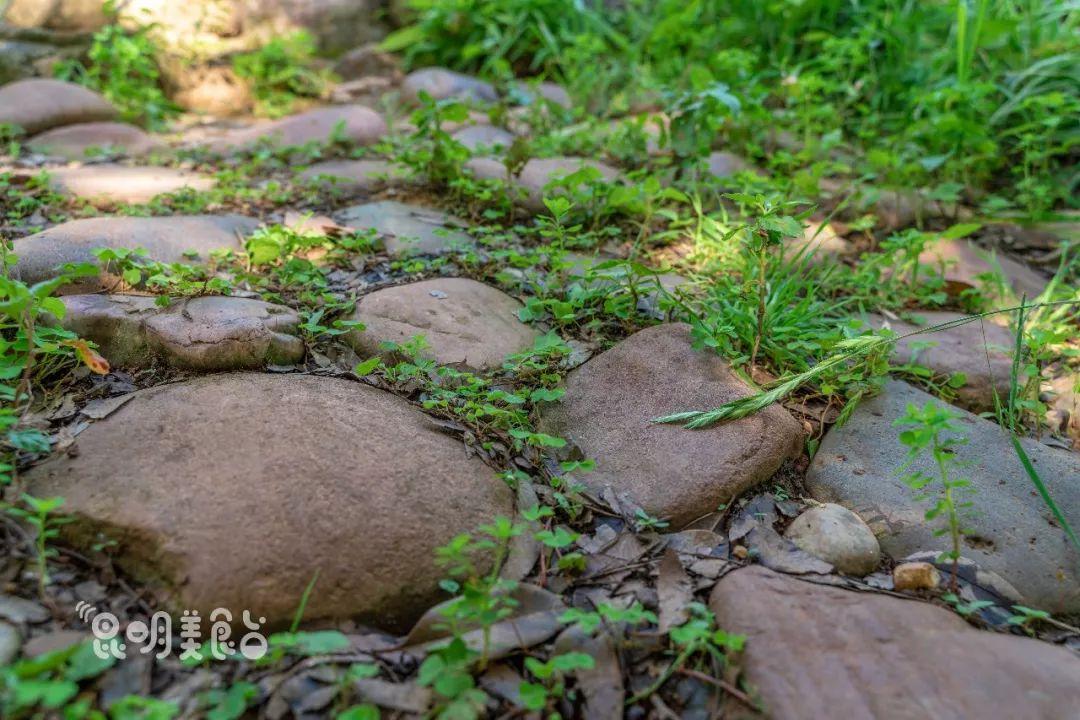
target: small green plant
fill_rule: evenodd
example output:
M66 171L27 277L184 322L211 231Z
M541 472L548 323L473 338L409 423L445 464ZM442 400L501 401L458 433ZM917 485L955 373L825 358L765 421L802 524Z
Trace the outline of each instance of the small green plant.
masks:
M523 704L529 710L537 712L545 711L552 703L569 695L566 688L566 675L578 670L588 670L595 667L595 659L584 653L572 652L555 656L544 662L528 656L524 663L527 670L538 682L522 682L519 689Z
M319 98L325 95L332 76L326 71L315 69L312 62L316 49L315 40L309 32L300 30L289 35L276 37L256 51L237 55L233 59L233 68L237 75L249 82L256 101L256 113L268 117L280 117L291 112L299 98Z
M40 598L46 598L46 588L49 583L48 562L50 558L56 557L57 552L49 543L59 536L61 526L72 520L56 513L65 501L63 497L48 497L40 498L24 493L21 498L24 507L4 504L0 507L10 515L23 521L34 530L39 594Z
M951 547L940 556L952 562L950 587L953 594L957 593L957 577L961 548L961 540L964 533L960 517L963 511L971 507L971 502L962 500L962 494L971 491L970 480L957 476L963 464L955 455L956 449L966 443L966 439L955 437L961 428L954 422L963 416L934 402L928 402L921 408L909 403L905 415L894 421L894 426L904 428L899 435L900 442L909 448L908 458L899 472L908 472L903 481L917 493L918 500L933 499L935 483L937 497L924 516L929 523L943 517L946 527L935 531L936 535L948 534ZM930 456L936 472L930 473L918 468L913 468L913 464L923 456Z

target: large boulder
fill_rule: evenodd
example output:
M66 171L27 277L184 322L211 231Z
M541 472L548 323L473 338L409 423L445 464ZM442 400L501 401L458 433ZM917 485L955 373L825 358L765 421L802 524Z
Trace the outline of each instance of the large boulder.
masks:
M29 79L14 82L0 87L0 124L11 124L21 127L27 134L34 134L60 126L80 123L113 120L117 115L116 109L100 95L79 85L52 79Z
M84 159L96 151L136 156L164 147L164 143L137 127L125 123L107 122L83 123L56 128L34 136L27 143L28 147L35 152L71 160Z
M1038 640L977 630L948 609L917 601L820 585L753 565L727 574L715 587L708 602L722 629L748 637L740 662L746 681L756 692L768 716L788 720L826 718L1035 718L1067 720L1080 705L1080 660L1067 650Z
M464 222L435 209L405 204L394 201L379 201L346 208L335 215L335 219L344 225L359 230L373 229L385 237L386 250L392 255L423 254L436 254L460 247L473 245L473 240L460 229L466 226Z
M544 407L541 413L541 430L568 439L596 462L596 468L582 480L596 491L608 485L617 492L629 494L648 513L669 519L678 527L716 510L718 506L772 476L785 460L801 453L803 429L783 407L773 405L751 416L697 431L651 422L654 418L679 411L709 409L750 394L754 391L736 376L727 363L714 354L692 349L688 324L662 324L638 332L568 374L565 384L566 392L561 402Z
M210 149L221 152L248 149L262 142L267 142L277 146L285 147L302 145L313 142L324 142L336 137L361 145L371 145L383 138L387 131L386 123L377 112L363 105L342 105L311 110L274 121L234 131L210 143Z
M391 287L365 295L358 303L353 318L365 324L365 330L351 332L346 338L357 351L365 355L390 355L379 346L385 341L402 343L417 335L423 335L430 346L429 354L438 364L456 364L477 370L500 368L507 355L521 352L532 347L540 334L517 319L517 313L521 306L515 299L496 289L476 281L462 278L440 278Z
M183 190L206 191L212 188L216 182L210 176L174 168L146 166L132 166L109 164L96 164L80 166L55 168L49 171L50 184L57 192L84 200L98 207L110 207L123 203L138 204L147 203L157 196Z
M204 371L260 369L269 364L287 365L299 362L304 357L304 342L298 337L299 315L289 308L255 299L213 296L174 300L162 308L153 296L92 294L63 296L66 312L62 320L63 327L98 344L101 353L113 366L144 367L160 362L177 368Z
M241 236L252 232L258 225L256 220L237 215L201 216L136 217L99 217L69 221L14 242L14 250L19 259L14 268L14 275L29 284L56 276L59 267L67 263L98 262L92 251L96 248L145 248L150 259L168 263L205 261L214 250L242 250ZM64 287L61 292L90 292L115 286L119 281L109 273Z
M136 580L158 591L168 605L198 610L205 616L218 607L265 617L271 627L286 625L297 609L306 585L319 573L304 614L307 621L352 618L393 631L403 630L441 597L438 582L444 574L434 563L434 550L461 533L513 511L512 493L488 467L402 399L359 383L304 375L224 374L144 390L103 421L92 424L78 436L78 452L55 456L25 475L33 494L66 497L65 510L77 519L68 529L72 543L89 546L106 537L116 540L116 562Z
M1028 604L1057 614L1080 612L1080 553L1070 543L1063 530L1057 526L1013 450L1008 434L999 425L958 409L961 418L958 423L968 444L956 447L956 457L967 465L957 473L971 482L971 492L962 493L961 500L973 504L961 517L968 532L960 551L988 571L996 572L1020 591ZM807 472L807 486L815 497L847 506L865 519L878 536L883 550L897 559L919 551L948 549L948 537L935 535L944 520L928 521L923 518L930 505L916 500L917 493L901 481L908 448L900 443L894 421L904 415L908 404L943 403L904 382L891 381L879 396L861 402L847 422L828 431ZM1073 526L1080 526L1080 456L1023 438L1022 445L1058 507ZM912 467L937 477L934 461L923 458Z

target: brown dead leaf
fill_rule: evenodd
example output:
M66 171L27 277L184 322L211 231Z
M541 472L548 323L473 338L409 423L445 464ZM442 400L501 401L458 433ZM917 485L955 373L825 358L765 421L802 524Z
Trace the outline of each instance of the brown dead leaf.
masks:
M659 563L657 585L657 590L659 605L659 632L666 633L672 628L685 623L690 617L689 605L694 601L694 587L680 560L677 552L669 548L664 553Z
M87 341L81 339L63 340L61 344L70 347L74 349L79 360L85 364L92 372L102 375L107 375L110 371L110 364L106 359L89 346Z
M575 626L567 629L559 635L555 642L556 653L579 652L584 653L594 658L594 667L586 670L577 670L573 673L584 702L581 717L587 720L619 720L623 717L625 691L619 658L613 638L603 629L594 638Z

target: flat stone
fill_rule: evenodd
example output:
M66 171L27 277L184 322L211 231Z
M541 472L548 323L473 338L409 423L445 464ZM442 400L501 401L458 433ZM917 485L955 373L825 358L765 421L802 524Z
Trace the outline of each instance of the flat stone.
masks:
M222 152L245 149L265 141L280 147L298 146L313 142L325 142L340 132L342 138L360 145L371 145L382 139L387 134L387 125L379 113L366 106L357 104L335 106L315 109L284 118L231 132L209 143L210 149Z
M957 404L977 412L993 409L995 390L1003 401L1008 397L1012 360L1011 349L1015 342L1014 335L1005 328L988 321L973 321L944 330L918 335L898 341L892 359L894 363L903 364L916 363L944 376L962 372L967 380L965 385L957 389ZM871 326L878 329L887 324L898 336L917 331L920 327L928 327L967 317L956 312L919 311L916 316L925 323L916 325L872 315L867 318Z
M335 219L343 225L359 230L374 229L385 237L386 250L392 255L413 254L437 254L453 248L471 246L474 241L458 228L467 227L465 222L434 209L400 203L395 201L381 201L349 207L336 214Z
M113 120L118 114L116 109L100 95L77 84L51 79L26 79L0 86L0 124L15 124L31 135L60 126L81 123Z
M28 658L35 658L53 652L66 649L93 639L92 633L78 630L62 629L36 636L26 642L23 647L23 655Z
M712 176L721 179L728 178L740 172L750 171L759 172L752 164L743 158L730 152L718 151L711 153L706 160L708 171Z
M299 316L289 308L249 298L212 296L175 300L167 307L158 307L154 297L134 295L66 295L63 299L67 311L61 325L82 337L98 344L100 353L115 367L144 367L160 362L178 368L205 371L222 371L242 369L260 369L269 364L290 365L302 360L306 348L298 336Z
M10 664L18 657L22 642L19 631L11 625L5 622L0 622L0 668Z
M970 480L973 492L963 495L973 505L962 519L972 535L964 540L961 553L1018 588L1027 604L1057 614L1080 611L1080 556L1061 529L1057 527L1013 451L1007 433L996 424L958 409L963 418L957 421L968 443L955 449L957 457L968 464L960 475ZM861 402L847 422L828 431L807 473L807 486L815 498L843 504L864 518L878 537L884 552L898 559L919 551L948 549L948 538L933 535L942 525L923 519L929 504L915 501L916 493L904 484L899 469L906 460L907 448L898 441L899 430L892 423L904 414L908 404L943 403L904 382L890 381L879 396ZM1080 525L1080 456L1023 438L1022 445L1062 513L1074 525ZM933 461L920 460L912 467L935 475Z
M69 221L14 242L14 250L19 259L13 270L18 278L28 283L35 283L55 276L57 268L66 263L98 262L91 250L99 247L120 248L145 248L150 259L167 263L206 260L212 251L225 249L242 250L241 236L252 232L258 225L256 220L237 215L197 216L141 217L98 217ZM60 293L93 292L100 289L114 287L119 279L107 273L97 278L87 278L61 288Z
M393 181L406 177L407 169L402 166L383 160L334 160L314 164L297 175L302 181L323 183L337 189L343 193L374 192L384 188Z
M30 149L36 152L69 160L80 160L97 153L139 156L164 147L164 143L136 126L115 122L96 122L71 125L53 129L34 136L27 143Z
M533 212L540 212L546 209L543 203L544 189L549 183L579 170L583 167L593 167L602 175L602 182L613 183L621 179L621 173L616 169L602 162L576 157L561 157L557 158L533 159L528 161L517 178L512 182L522 191L521 205ZM506 180L506 168L501 161L485 158L475 158L466 163L466 167L479 179ZM555 190L550 194L557 195L564 194L563 190Z
M535 102L539 98L568 109L572 106L572 100L568 92L559 84L547 81L536 84L535 88L525 83L517 83L517 92L530 102Z
M566 438L596 462L596 468L581 480L596 491L608 486L621 493L627 493L649 513L672 520L674 530L717 509L719 505L772 476L784 461L802 451L802 430L793 417L780 406L772 406L746 418L696 431L651 422L652 418L680 411L712 408L753 393L718 355L692 350L688 324L662 324L638 332L571 372L565 381L566 393L561 402L543 407L540 426L544 432Z
M911 592L934 590L939 587L941 580L940 573L932 563L919 561L920 562L905 562L898 565L893 569L893 585L895 590Z
M42 623L50 618L50 613L45 607L35 602L14 596L6 595L0 595L0 617L16 624L35 623Z
M465 146L471 151L475 152L483 148L508 148L514 141L515 135L507 130L488 124L482 124L463 128L453 133L452 138Z
M521 307L517 300L496 289L474 280L461 278L440 278L386 288L366 295L359 301L353 318L364 323L366 330L347 334L346 339L360 354L391 356L378 345L385 341L400 343L422 334L431 347L429 356L440 364L457 364L477 370L485 370L500 367L508 355L532 348L539 333L519 320L517 314Z
M1047 415L1054 427L1072 440L1074 450L1080 450L1080 374L1075 373L1057 378L1050 383L1049 411Z
M214 186L214 179L208 176L174 168L161 167L96 164L77 167L63 167L49 170L50 184L59 193L87 200L96 206L105 207L121 203L139 204L148 202L159 195L186 189L205 192Z
M852 252L852 246L845 238L838 234L836 230L830 223L822 222L810 222L805 229L802 237L785 239L784 244L787 257L793 257L797 255L811 263L816 263L828 258L839 258Z
M1080 660L1064 648L1029 638L977 630L951 611L923 602L820 585L752 566L729 573L714 587L709 604L720 628L748 636L740 662L749 685L756 690L769 717L790 719L843 718L1039 718L1061 720L1074 717L1080 702Z
M451 99L489 103L498 100L498 94L491 84L474 77L439 67L430 67L411 72L404 79L401 90L403 97L414 102L419 100L420 91L425 92L435 100Z
M861 577L873 572L880 562L880 546L874 534L858 515L839 505L829 503L808 509L793 520L784 535L800 549L832 565L841 572Z
M197 609L205 616L217 606L266 618L270 627L287 626L316 570L320 574L305 611L305 621L352 618L393 631L404 630L442 597L437 583L446 573L434 563L434 550L457 535L513 511L512 493L492 470L403 399L356 382L316 376L234 373L208 376L140 391L124 406L78 435L78 456L56 455L25 474L32 492L63 495L76 522L66 527L74 544L90 545L101 532L117 540L116 562L137 581L158 592L168 607Z
M985 284L977 276L989 273L998 274L998 265L1006 283L1018 298L1025 294L1030 302L1043 292L1049 280L1032 268L1007 256L983 249L968 240L960 239L943 239L931 244L919 257L919 262L938 269L944 267L944 278L973 287L981 287Z

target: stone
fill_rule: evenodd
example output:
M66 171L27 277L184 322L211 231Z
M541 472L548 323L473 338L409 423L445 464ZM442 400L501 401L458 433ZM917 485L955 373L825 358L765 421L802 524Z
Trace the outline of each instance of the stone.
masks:
M1049 406L1048 417L1053 427L1072 440L1074 450L1080 450L1080 374L1075 373L1054 379L1049 384Z
M830 503L811 508L802 513L789 525L784 535L800 549L831 564L842 573L861 577L873 572L880 562L880 546L872 531L858 515L839 505Z
M561 157L557 158L533 159L527 162L518 177L513 179L514 185L519 188L522 194L520 201L523 206L533 212L545 211L543 200L545 186L552 181L573 173L584 167L590 167L599 171L602 183L615 183L621 178L621 173L616 169L602 162L576 157ZM506 181L506 168L501 161L485 158L475 158L466 163L466 167L479 179L494 179ZM565 193L561 190L554 190L551 194L557 195Z
M498 101L498 94L491 84L474 77L439 67L431 67L413 71L408 74L403 81L401 89L403 97L414 102L418 102L420 92L425 92L435 100L451 99L488 103Z
M790 719L835 718L1071 718L1080 704L1080 661L1067 650L1038 640L974 629L952 611L919 601L820 585L752 566L729 573L713 589L708 605L716 615L718 628L748 636L740 664L749 687L754 688L769 717Z
M343 225L359 230L374 229L380 234L385 236L386 249L391 255L414 254L438 254L453 248L471 246L473 242L469 235L456 228L467 227L465 222L434 209L410 205L393 201L381 201L349 207L336 214L335 219Z
M364 192L374 192L385 188L391 181L403 179L407 176L408 168L383 160L332 160L314 164L298 174L298 178L306 182L320 183L334 188L345 194Z
M481 124L460 129L452 134L452 138L467 147L472 152L488 148L508 148L514 141L515 135L507 130L488 124Z
M174 300L166 307L160 307L150 295L69 295L62 298L67 311L61 323L64 328L98 344L100 353L115 367L147 367L159 362L177 368L202 371L223 371L243 369L261 369L269 364L288 365L301 361L305 351L304 343L298 336L299 316L289 308L249 298L210 296Z
M1025 596L1025 604L1058 614L1080 611L1080 554L1055 524L1015 454L1006 431L994 423L958 409L960 433L969 443L956 448L957 459L968 464L960 476L970 479L972 491L962 497L973 505L961 518L971 535L965 537L961 553L1012 584ZM904 414L908 404L944 403L903 382L889 381L879 396L861 401L848 422L827 432L807 472L807 488L815 498L845 505L866 520L877 536L884 551L894 557L905 557L917 551L948 550L948 537L933 534L942 525L923 519L929 504L915 501L915 494L903 481L899 469L906 460L907 448L898 441L899 430L892 423ZM1023 438L1020 442L1062 513L1074 526L1080 523L1080 456ZM912 468L936 474L932 461L920 460Z
M254 105L254 97L250 87L243 79L239 78L230 66L202 66L192 67L183 63L178 63L181 67L169 75L169 95L177 105L189 111L217 116L233 116L248 114Z
M164 147L164 143L135 126L124 123L110 122L96 122L75 124L53 129L34 136L26 143L32 151L69 160L79 160L95 154L121 154L131 156L144 155L154 150Z
M211 189L215 183L212 177L179 169L164 167L95 164L76 167L55 168L49 171L50 184L56 192L85 200L98 207L108 207L124 203L136 204L147 203L157 196L186 189L202 192Z
M540 333L519 320L517 314L521 307L517 300L496 289L474 280L462 278L439 278L381 289L361 297L352 318L364 323L366 330L349 332L345 339L363 356L381 355L388 358L393 354L379 348L384 340L402 344L416 335L423 335L430 346L429 356L440 364L455 364L481 371L500 367L507 356L527 350L533 346Z
M891 360L895 364L916 364L927 367L940 375L948 377L954 373L963 373L967 383L956 389L957 404L977 412L993 410L995 390L1002 401L1008 397L1012 362L1012 348L1015 342L1014 336L1009 330L990 321L974 321L943 330L914 336L898 341ZM916 325L875 315L868 316L867 321L875 330L887 326L899 336L924 328L964 318L964 314L939 311L917 311L917 317L921 324Z
M214 375L140 391L123 407L78 434L78 456L56 455L25 474L30 491L62 495L75 522L65 528L72 543L88 547L101 532L117 541L115 560L134 579L159 595L166 607L198 609L205 616L217 606L266 618L269 629L287 626L316 570L320 573L304 614L306 622L353 619L395 632L406 630L426 609L444 598L437 584L446 573L433 562L436 548L498 515L513 516L513 494L484 463L405 400L357 382L297 374L234 373Z
M720 151L710 153L706 160L707 168L709 173L716 178L721 179L729 178L737 173L747 171L758 172L753 165L741 157L732 153Z
M35 658L53 652L66 649L94 639L91 634L81 630L56 630L31 638L23 645L23 655L27 658Z
M28 79L14 82L0 87L0 124L12 124L21 127L24 132L31 135L57 127L79 123L113 120L117 115L117 110L99 94L77 84L51 79Z
M539 98L567 109L573 106L572 100L568 92L560 84L544 81L532 86L525 83L517 83L516 88L518 94L531 103Z
M22 642L19 631L11 625L5 622L0 622L0 667L4 667L10 664L18 657Z
M342 105L315 109L273 121L259 124L249 128L238 129L210 142L209 146L213 151L224 152L248 149L262 142L267 142L278 147L292 147L314 142L326 142L339 133L342 139L364 146L376 143L386 135L387 125L377 112L363 105Z
M937 589L941 582L941 576L937 569L931 562L907 562L897 565L893 570L893 577L894 589L900 591L925 591Z
M73 32L94 32L108 23L103 0L9 0L2 15L4 21L17 27L40 28Z
M711 511L771 476L785 460L802 452L802 428L788 412L776 404L748 417L696 431L651 422L653 418L679 411L713 408L753 392L735 375L727 363L714 354L692 350L688 324L661 324L638 332L568 374L562 402L541 408L541 431L573 442L597 467L581 480L596 492L609 485L616 493L626 493L649 514L671 520L674 531Z
M30 623L35 624L44 622L51 617L49 611L43 606L35 602L14 596L0 594L0 617L15 624L21 624Z
M1017 298L1026 294L1029 301L1041 295L1049 280L1032 268L1007 256L984 250L968 240L960 239L942 239L928 246L919 257L919 262L939 269L944 268L944 279L972 287L983 287L984 283L977 276L989 273L999 274L998 265L1005 281ZM1006 298L996 298L995 288L990 287L990 295L999 301L1006 300L1003 306L1019 305Z
M14 250L19 259L13 269L16 277L27 283L35 283L55 276L57 268L67 263L98 262L91 250L99 247L122 248L145 248L150 259L167 263L206 260L214 250L242 250L241 236L254 231L258 224L256 220L237 215L197 216L126 217L98 217L69 221L14 242ZM115 287L119 281L115 275L104 273L101 277L83 279L59 289L61 293L93 292L105 288Z
M827 259L836 259L852 253L852 245L838 233L831 223L811 221L804 231L804 235L800 238L788 238L783 241L787 257L804 259L810 263L817 263Z

